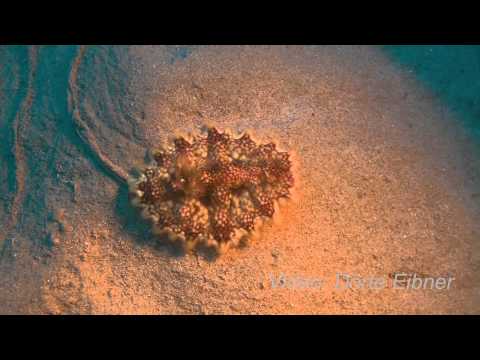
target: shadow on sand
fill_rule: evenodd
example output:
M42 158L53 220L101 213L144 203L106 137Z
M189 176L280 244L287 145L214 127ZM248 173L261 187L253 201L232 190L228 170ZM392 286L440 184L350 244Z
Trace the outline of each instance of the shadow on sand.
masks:
M184 257L187 253L184 247L178 242L171 241L166 235L157 235L152 232L152 227L148 220L143 219L138 209L131 204L128 185L124 184L119 187L115 204L115 213L123 229L135 242L141 246L146 246L150 247L154 250L172 257L179 258ZM216 250L203 246L199 246L193 251L206 260L212 262L218 258L218 254Z

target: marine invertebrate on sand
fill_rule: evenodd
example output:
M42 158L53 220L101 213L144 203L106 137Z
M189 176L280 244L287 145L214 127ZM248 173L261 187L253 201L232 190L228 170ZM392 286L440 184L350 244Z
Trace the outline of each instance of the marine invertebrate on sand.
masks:
M225 132L220 132L214 127L209 127L206 135L195 136L189 141L183 137L175 138L171 147L160 149L153 152L154 164L145 168L138 178L129 181L134 204L141 207L143 215L152 220L156 230L167 233L175 239L181 239L189 248L199 243L220 248L225 244L235 242L242 236L250 234L259 220L272 217L274 213L274 202L281 198L288 198L294 181L291 169L291 162L288 152L278 152L274 143L258 144L246 133L237 139Z

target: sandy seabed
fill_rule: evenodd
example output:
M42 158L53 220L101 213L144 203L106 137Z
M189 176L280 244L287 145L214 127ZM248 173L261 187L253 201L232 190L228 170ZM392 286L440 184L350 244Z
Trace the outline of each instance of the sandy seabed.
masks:
M9 197L2 197L3 243L0 266L0 313L107 314L338 314L480 313L479 263L479 147L457 123L447 108L407 72L395 66L379 49L366 46L143 47L47 47L27 49L27 67L15 69L15 58L4 49L0 61L17 75L11 82L26 90L17 97L8 92L9 82L0 82L1 101L4 105L2 127L13 133L7 150L14 162L1 176L16 180ZM247 131L262 141L274 141L295 158L295 193L244 247L231 249L215 259L200 253L183 254L170 244L157 241L130 204L123 179L134 166L145 163L145 151L165 142L179 132L195 132L205 124L240 133ZM393 287L393 278L400 273L415 273L424 278L454 277L449 289L410 289ZM358 279L385 278L385 286L374 289ZM335 277L339 272L357 278L350 286Z

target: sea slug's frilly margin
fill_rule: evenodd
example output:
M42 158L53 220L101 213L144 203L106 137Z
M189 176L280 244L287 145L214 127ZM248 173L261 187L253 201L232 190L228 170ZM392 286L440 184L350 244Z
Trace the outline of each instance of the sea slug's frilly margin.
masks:
M227 245L238 244L249 237L263 220L274 217L276 201L282 198L289 198L294 181L290 156L287 152L279 152L274 143L258 144L246 133L237 138L226 132L220 132L214 127L206 127L206 134L192 136L189 140L182 136L176 137L173 141L173 146L167 146L153 152L154 163L139 172L139 176L128 180L133 205L141 208L143 217L151 220L156 234L167 234L171 240L180 240L186 249L194 249L199 243L214 248L222 252Z

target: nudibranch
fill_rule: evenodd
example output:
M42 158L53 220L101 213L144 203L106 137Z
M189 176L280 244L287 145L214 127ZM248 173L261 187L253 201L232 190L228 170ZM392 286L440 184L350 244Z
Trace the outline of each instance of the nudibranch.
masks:
M275 202L282 198L289 198L294 181L290 156L287 152L278 151L274 143L258 144L246 133L237 138L226 132L220 132L214 127L208 127L205 134L197 135L188 140L184 136L175 137L172 145L153 151L153 163L141 171L138 177L130 179L129 183L133 204L142 208L142 215L152 221L155 232L168 234L170 238L181 240L188 250L201 243L221 250L227 244L237 243L243 237L251 235L258 222L273 217L275 210Z

